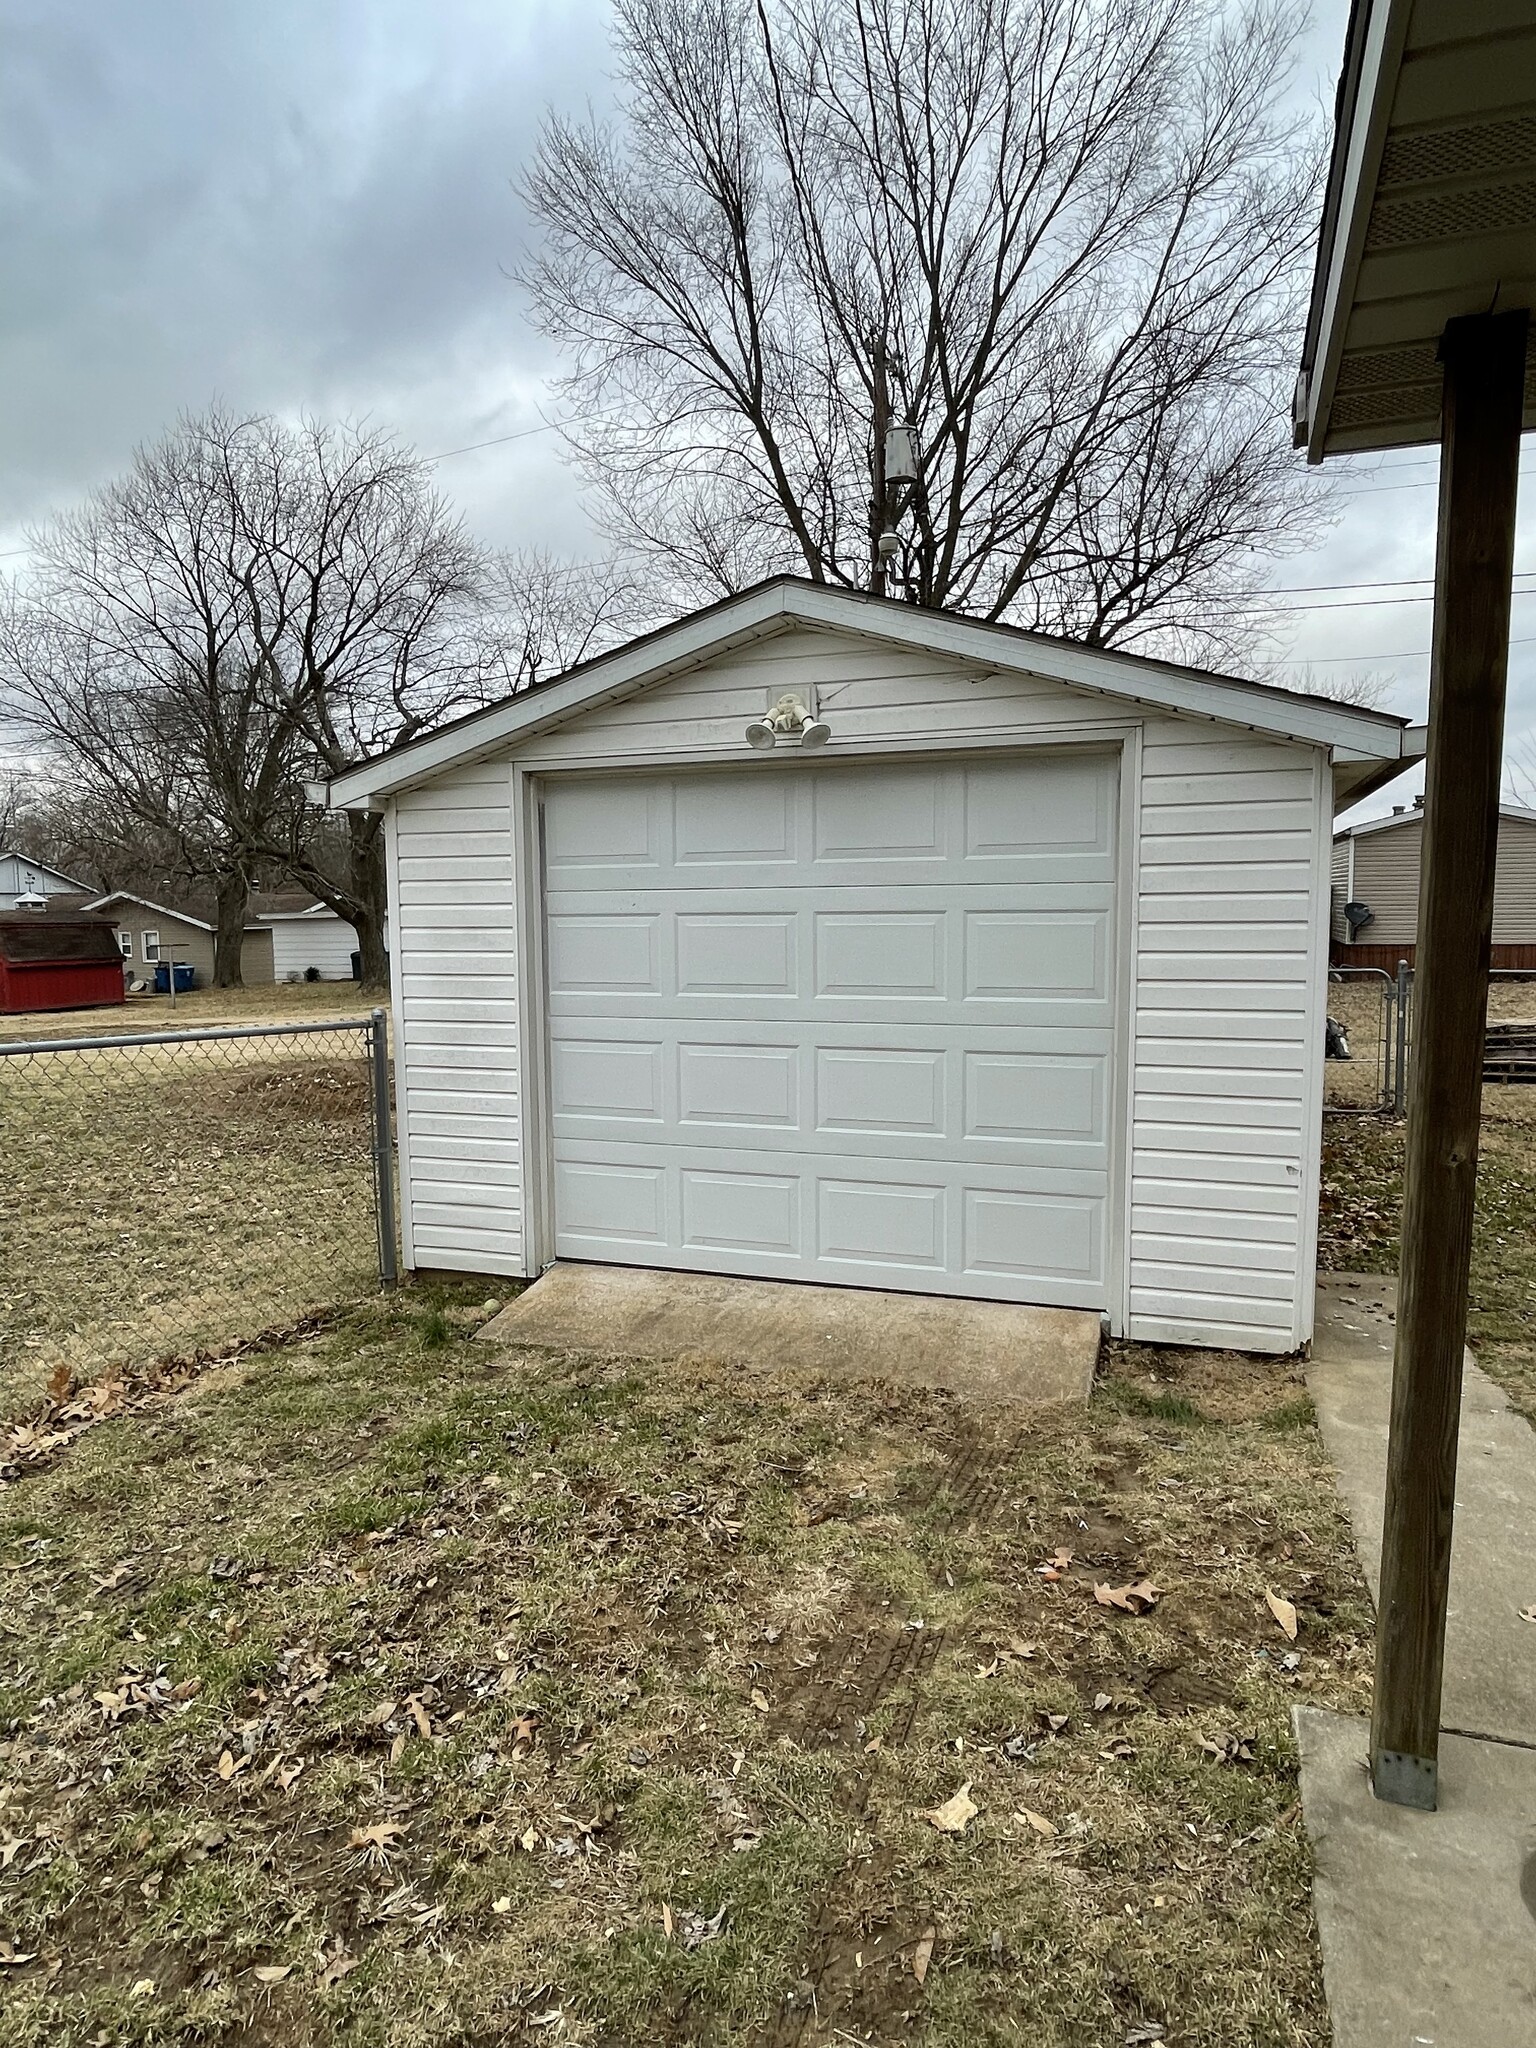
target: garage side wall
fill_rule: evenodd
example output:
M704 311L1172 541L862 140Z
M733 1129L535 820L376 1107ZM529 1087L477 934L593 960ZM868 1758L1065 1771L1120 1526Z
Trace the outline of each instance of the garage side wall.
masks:
M511 777L506 764L464 768L394 800L389 835L397 1111L404 1248L408 1267L519 1275L524 1265Z
M1287 1352L1310 1336L1319 1147L1329 812L1326 758L1313 749L1233 736L1190 721L1156 720L1144 728L1134 1029L1129 1334L1144 1340Z

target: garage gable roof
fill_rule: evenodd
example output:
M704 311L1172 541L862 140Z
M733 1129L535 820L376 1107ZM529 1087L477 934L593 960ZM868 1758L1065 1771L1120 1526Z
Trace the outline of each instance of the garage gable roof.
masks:
M336 776L327 786L330 808L343 809L433 780L438 774L506 749L602 704L615 701L754 642L797 626L842 631L972 663L985 673L1030 675L1123 703L1191 715L1340 752L1346 757L1405 766L1423 755L1422 734L1405 719L1275 687L874 596L785 577L764 582Z

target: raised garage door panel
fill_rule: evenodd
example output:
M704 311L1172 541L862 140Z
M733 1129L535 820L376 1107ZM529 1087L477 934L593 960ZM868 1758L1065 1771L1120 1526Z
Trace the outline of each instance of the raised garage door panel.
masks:
M1095 1306L1104 1304L1114 1013L1115 756L1083 753L1006 764L842 768L826 761L664 777L619 776L550 782L544 803L557 1256Z

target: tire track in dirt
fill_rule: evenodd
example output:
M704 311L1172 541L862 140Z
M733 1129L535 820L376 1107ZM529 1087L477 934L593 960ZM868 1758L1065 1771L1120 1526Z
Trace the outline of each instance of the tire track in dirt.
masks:
M788 1705L802 1707L799 1723L782 1729L810 1749L852 1742L858 1761L845 1786L850 1819L860 1819L867 1810L875 1758L864 1754L863 1731L874 1712L901 1694L882 1751L898 1749L909 1739L925 1685L948 1643L947 1631L912 1625L909 1615L893 1607L878 1607L867 1593L856 1591L842 1636L821 1653L838 1652L834 1675L810 1681ZM848 1887L840 1879L826 1889L799 1956L799 1975L757 2038L756 2048L800 2048L827 2037L839 2019L858 2022L849 2005L860 1993L878 1995L898 2027L901 2007L922 1995L905 1959L924 1930L873 1926L864 1937L848 1921ZM1007 1495L1007 1469L1018 1439L990 1436L972 1427L965 1442L916 1505L929 1506L948 1494L950 1506L937 1525L942 1532L977 1527L994 1513ZM880 1857L865 1864L864 1877L879 1873ZM855 1954L869 1953L870 1967L859 1970Z

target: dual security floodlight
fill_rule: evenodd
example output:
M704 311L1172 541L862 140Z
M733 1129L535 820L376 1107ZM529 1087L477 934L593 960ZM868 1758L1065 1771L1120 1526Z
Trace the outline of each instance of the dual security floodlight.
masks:
M756 750L773 748L781 737L796 739L802 747L814 749L824 746L830 737L830 726L813 716L811 708L797 692L785 692L775 703L763 719L749 723L745 731L746 740Z

